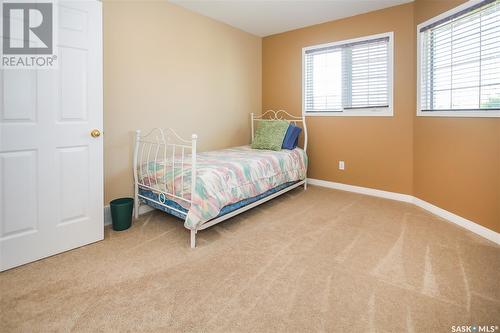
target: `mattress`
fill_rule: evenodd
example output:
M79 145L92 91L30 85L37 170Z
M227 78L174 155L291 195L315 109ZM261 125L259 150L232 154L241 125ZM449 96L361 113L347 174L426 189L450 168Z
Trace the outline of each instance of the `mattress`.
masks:
M140 166L138 171L141 182L160 191L171 193L192 201L191 205L186 201L171 197L167 197L174 203L173 207L188 214L185 219L185 227L189 229L196 229L201 224L221 215L221 211L231 205L243 202L247 199L255 198L261 195L266 196L268 192L279 187L283 188L292 183L305 179L307 167L307 156L302 149L274 151L253 149L248 146L243 146L220 150L198 153L196 163L197 176L196 180L195 193L191 193L191 173L190 156L186 155L184 159L184 169L177 158L172 169L172 160L152 162ZM141 194L157 200L159 195L141 188ZM168 212L183 218L183 215L172 210ZM168 211L164 206L156 205L161 209Z
M179 218L184 219L188 212L188 210L180 205L176 202L167 198L164 203L167 207L158 203L159 199L159 194L154 192L150 190L143 189L139 189L139 194L148 199L141 198L142 202L152 207L161 210ZM240 201L223 207L215 218L228 214L238 209L253 203L266 197L282 190L298 182L290 182L280 185L254 197L245 199Z

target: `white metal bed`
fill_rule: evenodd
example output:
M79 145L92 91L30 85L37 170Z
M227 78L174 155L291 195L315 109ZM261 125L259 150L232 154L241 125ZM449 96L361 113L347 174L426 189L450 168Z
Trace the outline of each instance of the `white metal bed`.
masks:
M173 129L156 128L141 136L141 130L136 130L136 136L133 161L135 194L134 207L134 214L137 219L142 198L147 203L152 202L170 210L185 218L187 213L170 204L170 200L176 200L182 202L187 206L191 205L191 201L184 191L185 186L191 189L191 193L195 193L196 175L197 145L197 135L192 133L191 140L182 139ZM196 230L190 230L191 249L196 246L196 235L197 231L205 229L270 200L299 186L304 186L304 190L308 188L306 178L247 205L203 223ZM251 127L251 137L253 142L255 122L265 119L284 120L302 127L304 135L303 151L307 151L307 128L304 116L294 116L283 110L269 110L256 117L254 113L250 113ZM173 188L169 189L166 185L159 188L158 184L167 184L166 179L157 179L156 172L149 173L149 167L145 172L148 176L149 182L145 182L138 174L144 174L143 166L152 162L155 168L162 160L166 169L170 167L172 171L180 166L181 174L180 193L175 191L175 182L172 178ZM190 162L186 169L191 167L191 184L185 184L183 176L185 167L185 157L190 158ZM140 188L158 194L158 200L140 194ZM175 172L170 172L173 178ZM168 172L164 172L165 178Z

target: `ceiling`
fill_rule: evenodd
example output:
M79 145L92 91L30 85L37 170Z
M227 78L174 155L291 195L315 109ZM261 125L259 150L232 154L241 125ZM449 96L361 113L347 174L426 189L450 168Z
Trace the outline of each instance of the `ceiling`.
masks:
M259 0L250 1L246 0L168 0L171 2L190 10L209 17L258 36L262 37L299 28L364 13L414 1L412 0L321 0L297 1L269 0L265 1Z

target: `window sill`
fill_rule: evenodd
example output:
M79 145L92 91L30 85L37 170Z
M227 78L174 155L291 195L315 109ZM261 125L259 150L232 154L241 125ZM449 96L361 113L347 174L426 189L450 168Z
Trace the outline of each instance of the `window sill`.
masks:
M354 110L347 111L319 111L313 112L307 111L303 111L303 115L307 117L393 117L394 115L392 109L366 109L362 111L352 111Z
M474 110L466 111L422 111L417 110L417 117L447 117L470 118L500 118L500 111L476 111Z

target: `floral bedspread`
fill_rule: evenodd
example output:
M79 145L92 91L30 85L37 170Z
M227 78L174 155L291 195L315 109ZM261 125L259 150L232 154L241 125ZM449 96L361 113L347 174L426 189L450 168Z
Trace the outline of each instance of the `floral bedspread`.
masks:
M187 201L170 197L166 198L173 200L183 207L189 210L185 222L185 227L189 229L195 229L201 224L217 216L223 207L263 193L275 187L288 182L301 180L306 177L307 163L306 153L301 149L275 151L251 149L248 145L221 150L198 153L196 164L196 184L195 193L191 195L191 156L187 155L184 158L184 166L182 170L180 157L175 157L174 168L172 168L172 158L166 161L152 162L139 167L138 173L144 184L164 192L173 193L177 196L190 200L193 195L191 206Z

